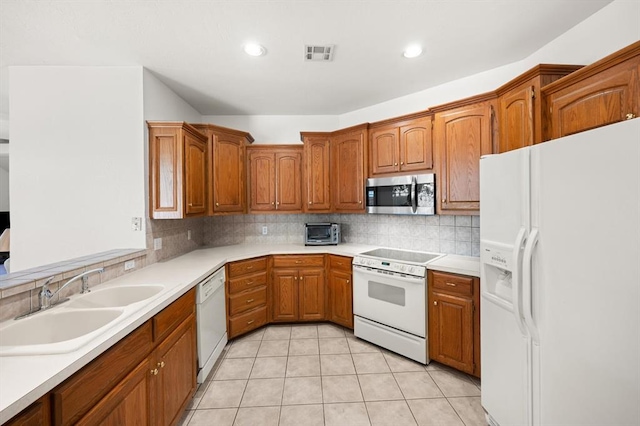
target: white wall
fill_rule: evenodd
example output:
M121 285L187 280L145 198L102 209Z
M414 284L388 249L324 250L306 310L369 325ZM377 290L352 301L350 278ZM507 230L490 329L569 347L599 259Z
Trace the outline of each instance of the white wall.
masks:
M232 128L249 132L255 139L255 144L293 144L300 143L300 131L330 131L337 130L339 126L338 116L332 115L313 116L307 115L291 115L287 116L283 115L255 115L251 116L202 116L203 122Z
M6 169L0 168L0 212L10 211L9 185L9 173Z
M526 58L518 62L450 82L419 92L361 109L343 114L339 116L339 127L342 128L362 123L375 121L426 109L433 106L472 96L496 89L513 78L540 63L590 64L640 39L640 0L616 0Z
M10 192L12 223L11 258L14 271L115 248L145 248L145 233L131 231L131 218L145 216L144 171L143 71L141 67L10 67L10 108L11 125Z

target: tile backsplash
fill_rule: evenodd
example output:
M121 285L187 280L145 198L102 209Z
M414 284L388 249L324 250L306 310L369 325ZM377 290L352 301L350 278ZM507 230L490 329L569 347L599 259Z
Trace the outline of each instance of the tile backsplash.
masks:
M376 245L398 248L473 256L480 256L480 216L418 216L355 214L282 214L280 215L241 215L204 218L203 245L218 246L245 243L266 244L303 243L304 228L305 222L335 222L341 224L343 242ZM267 226L267 235L262 235L262 229Z

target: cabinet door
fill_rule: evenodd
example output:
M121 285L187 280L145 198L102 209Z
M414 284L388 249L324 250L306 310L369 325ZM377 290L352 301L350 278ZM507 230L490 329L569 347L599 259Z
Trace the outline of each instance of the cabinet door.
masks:
M176 424L186 406L190 401L196 389L197 358L196 347L196 339L195 316L191 315L159 345L154 352L152 370L157 369L158 373L153 375L152 382L152 397L151 414L153 418L152 423L158 425L167 425Z
M640 56L636 56L613 67L551 94L547 98L550 122L548 139L554 139L635 117L639 114L640 92Z
M382 174L395 172L399 170L399 155L398 151L399 131L398 127L391 127L377 130L371 132L370 141L370 175Z
M136 425L150 425L149 388L150 380L153 374L149 360L145 359L108 394L82 418L78 421L77 425L94 425L99 424L105 426Z
M275 156L276 172L276 209L279 211L298 212L302 212L301 176L302 154L299 152L277 152Z
M365 131L354 133L336 136L331 142L333 147L332 166L332 200L334 211L349 211L353 212L364 211L364 145Z
M272 293L273 301L273 321L294 321L298 319L298 269L273 269Z
M249 151L250 196L249 207L251 211L268 211L275 210L276 195L275 192L275 156L273 152L261 151Z
M430 300L428 317L429 331L429 351L431 359L445 364L467 373L474 373L474 334L473 330L474 318L473 299L434 292L432 292Z
M206 192L207 192L206 177L206 167L207 147L206 143L193 137L190 133L185 132L184 136L185 158L185 212L187 216L194 216L206 214L207 203Z
M151 217L155 219L170 218L182 218L183 193L182 189L183 181L183 156L182 143L180 139L180 130L176 127L154 127L150 125L149 130L150 187L150 209Z
M353 314L352 291L352 273L335 270L330 270L328 282L330 306L330 321L344 326L353 329Z
M400 127L399 132L399 145L400 161L399 170L404 172L413 171L425 171L433 168L433 151L432 140L431 117Z
M325 291L324 268L304 268L299 271L299 286L298 290L299 296L299 320L325 320Z
M4 426L46 426L52 424L51 419L51 413L50 394L45 394L45 395L8 421Z
M305 170L305 207L307 211L317 212L330 210L330 191L329 172L330 144L328 138L305 138L304 144Z
M498 151L501 153L520 148L530 146L534 143L534 86L529 85L515 89L500 97L500 134Z
M244 212L245 208L244 178L244 146L241 138L222 134L216 134L214 145L214 203L213 208L214 212Z
M465 212L469 213L479 211L479 162L481 156L492 152L492 118L493 102L479 103L436 114L435 131L440 157L440 177L437 181L439 195L438 200L438 213L451 214Z

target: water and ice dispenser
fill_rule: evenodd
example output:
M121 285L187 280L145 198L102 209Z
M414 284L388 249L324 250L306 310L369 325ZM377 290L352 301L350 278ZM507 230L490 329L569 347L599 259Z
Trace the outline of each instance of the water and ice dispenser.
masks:
M483 284L485 295L496 297L498 301L505 302L512 305L514 297L514 287L513 272L516 265L513 258L513 246L498 243L484 242L481 254L481 259L483 271Z

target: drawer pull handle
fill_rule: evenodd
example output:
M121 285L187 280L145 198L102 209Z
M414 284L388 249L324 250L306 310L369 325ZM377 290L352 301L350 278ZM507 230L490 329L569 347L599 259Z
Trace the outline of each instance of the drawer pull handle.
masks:
M247 304L252 302L255 300L253 299L248 299L246 302Z
M253 269L254 266L252 265L248 265L250 266L246 266L247 271L249 269Z
M149 372L153 375L157 375L158 374L158 370L157 368L152 370Z
M157 365L159 368L163 368L165 365L164 361L162 361L157 364Z
M447 282L446 285L454 287L457 285L454 283Z
M344 264L341 262L337 262L337 265L341 266Z
M250 281L246 282L246 285L251 285L255 282L253 281Z
M252 323L256 320L249 320L251 321L247 321L247 325L253 324Z
M298 264L302 263L302 261L300 260L296 260L295 263Z

